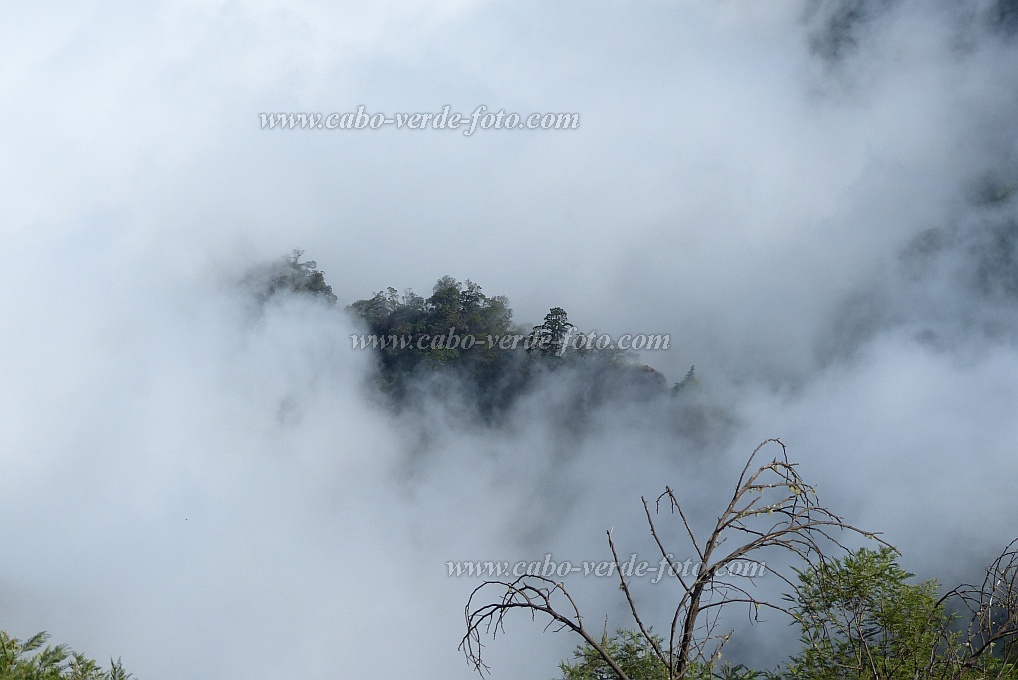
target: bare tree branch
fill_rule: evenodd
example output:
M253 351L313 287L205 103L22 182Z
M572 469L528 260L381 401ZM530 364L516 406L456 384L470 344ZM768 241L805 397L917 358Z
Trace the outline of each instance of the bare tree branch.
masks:
M646 625L619 559L612 530L606 535L630 612L642 636L667 670L669 679L686 678L696 662L712 668L734 631L716 634L722 611L731 605L746 605L751 622L759 621L761 609L793 615L789 606L760 599L745 587L723 579L730 574L729 567L740 561L762 566L756 555L771 548L791 554L809 567L824 562L832 548L847 550L837 537L846 531L889 545L874 534L853 527L820 503L814 489L799 476L796 464L789 462L785 445L778 439L767 439L754 450L743 467L732 494L709 534L701 542L677 495L670 486L655 500L653 514L647 499L642 499L649 532L681 591L672 616L667 650L662 649ZM504 620L509 611L520 609L549 617L548 628L570 630L580 636L622 680L629 678L608 649L585 628L578 606L562 584L540 576L523 576L512 582L487 581L472 592L465 609L467 631L460 646L470 662L482 675L487 669L482 660L481 636L504 631ZM680 528L700 559L696 573L686 574L683 563L674 560L655 520L666 501L669 511L677 514ZM768 445L780 446L780 454L764 465L755 462ZM768 571L797 594L799 586L789 576L773 569ZM492 588L501 594L493 600L486 599ZM722 549L730 541L736 544L729 550Z

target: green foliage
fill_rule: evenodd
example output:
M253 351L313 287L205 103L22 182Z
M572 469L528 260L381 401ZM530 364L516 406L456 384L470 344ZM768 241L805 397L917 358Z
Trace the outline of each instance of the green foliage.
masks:
M651 633L653 644L639 632L619 628L614 636L604 635L599 643L631 680L669 680L668 666L658 656L654 648L655 644L667 656L667 648L660 637ZM592 645L586 644L576 647L573 663L560 662L561 680L618 680L619 676L614 672ZM739 665L697 662L687 672L687 680L762 680L770 676Z
M337 298L330 285L326 283L324 273L317 269L317 263L311 260L302 262L303 250L296 249L275 263L249 276L249 280L260 288L259 295L265 300L281 292L304 294L320 298L331 304L336 302Z
M551 356L559 357L563 356L567 348L567 336L574 327L568 320L566 311L559 307L554 307L546 315L543 323L534 327L528 339L526 350L546 357Z
M691 366L689 370L681 382L675 384L672 389L673 394L688 393L692 392L693 393L698 392L701 388L700 383L695 374L695 366Z
M373 351L378 362L374 382L393 408L399 410L435 397L471 406L468 411L490 424L497 421L518 400L530 393L543 377L556 372L569 389L551 398L562 421L577 429L594 408L603 404L650 400L669 395L664 376L651 367L636 363L632 353L596 341L609 339L592 333L581 338L562 307L552 307L542 323L529 329L515 325L507 297L486 295L479 284L443 275L426 298L408 289L401 293L392 287L346 306L346 310L364 323L367 333L353 345ZM314 260L303 261L303 250L294 250L277 261L254 268L243 280L262 304L279 295L307 296L333 304L338 299ZM722 426L727 419L720 410L707 408L702 400L682 399L669 415L678 428L690 434L705 434Z
M953 615L946 611L943 599L938 599L936 581L908 583L915 576L899 567L894 548L886 547L876 550L863 549L836 560L824 562L799 572L799 587L789 609L801 632L801 650L778 672L756 671L741 665L720 664L717 658L695 662L685 676L691 680L757 680L785 678L797 680L904 680L928 679L973 680L988 678L1018 680L1018 665L1007 653L1008 645L1003 643L989 653L974 656ZM614 637L605 636L600 644L632 680L657 680L669 678L667 665L658 658L650 641L635 631L619 630ZM618 678L594 647L586 643L575 650L573 663L560 663L561 680L614 680ZM655 644L662 650L660 637L652 636Z
M380 387L398 400L404 398L410 377L450 367L478 390L479 405L490 408L504 390L512 391L515 386L508 381L518 357L497 344L502 338L519 332L512 324L512 311L505 296L486 296L479 285L468 280L464 283L445 275L435 284L431 296L426 299L408 290L401 295L392 287L367 299L354 302L346 308L365 322L371 335L380 341L374 348L379 356ZM463 342L468 336L472 338L471 345Z
M644 680L668 680L668 668L657 656L651 644L641 633L620 629L613 638L606 634L602 637L601 645L630 678ZM575 661L571 664L564 662L560 663L561 680L617 680L618 676L609 666L594 647L589 644L578 646L574 653ZM662 641L659 636L654 636L654 641L659 649Z
M71 650L66 645L44 646L48 638L47 633L40 633L24 641L11 637L5 631L0 631L0 680L127 680L132 676L124 671L120 662L111 660L109 671L104 671L97 662Z
M620 395L626 398L666 394L663 376L647 366L636 366L625 352L611 348L571 349L569 339L574 327L563 308L554 307L530 333L514 325L508 299L503 296L486 296L479 285L468 280L462 283L447 275L437 281L429 298L424 298L407 289L402 295L393 287L350 305L346 309L365 322L379 360L379 385L398 405L408 400L414 380L428 374L455 377L470 391L469 400L484 415L496 414L528 391L538 376L568 366L582 373L582 386L571 406L578 410ZM472 345L463 345L468 336Z
M943 644L950 619L937 598L937 583L931 580L916 584L906 583L913 576L899 567L894 549L885 547L877 551L862 549L841 559L823 563L799 573L801 585L792 614L801 629L802 650L789 664L788 677L814 680L827 679L881 678L886 679L931 677L944 653Z

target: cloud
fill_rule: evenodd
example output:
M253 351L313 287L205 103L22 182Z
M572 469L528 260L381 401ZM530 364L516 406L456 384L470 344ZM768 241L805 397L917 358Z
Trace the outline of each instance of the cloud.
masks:
M685 484L706 517L738 461L766 436L782 436L834 508L903 546L906 566L926 577L963 578L1012 538L1014 508L1003 480L1013 478L1015 323L1015 49L1008 2L665 3L521 4L437 1L426 3L213 3L134 5L100 2L19 9L1 29L1 182L0 418L1 526L11 558L0 567L1 625L22 637L43 629L94 656L119 655L139 678L376 675L469 676L456 649L468 584L443 574L448 559L603 554L606 527L643 541L638 497ZM296 248L319 262L342 304L390 286L426 291L441 274L477 280L489 294L508 294L520 322L538 322L550 306L563 306L578 326L610 333L670 333L672 350L642 357L677 382L692 363L727 424L713 439L685 438L646 406L604 412L572 430L529 401L502 430L480 429L447 401L396 419L365 394L371 358L347 349L352 323L336 309L289 299L257 311L238 282L250 267ZM580 113L578 131L287 131L258 129L262 112L438 112L445 104L467 114L482 104L495 111ZM521 621L493 646L495 677L549 675L574 642ZM587 581L577 586L595 609L626 625L613 593ZM566 384L538 396L562 399Z

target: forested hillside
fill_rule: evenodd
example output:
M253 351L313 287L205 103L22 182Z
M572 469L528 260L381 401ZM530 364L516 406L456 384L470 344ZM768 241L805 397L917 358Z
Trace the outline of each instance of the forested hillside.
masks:
M542 380L564 380L577 387L567 406L577 418L607 403L669 399L673 405L673 416L686 420L691 429L697 419L703 427L712 418L721 426L724 416L720 409L707 407L694 367L669 386L664 375L643 360L638 352L621 348L608 335L579 331L561 307L552 307L541 324L518 324L507 296L485 294L480 284L442 275L427 298L407 288L402 294L392 287L344 306L363 326L363 334L350 338L353 348L375 353L377 373L373 383L394 408L402 409L423 398L460 399L473 406L484 421L495 422L519 400L531 395ZM252 270L246 280L262 302L282 292L316 298L331 304L337 299L315 261L302 260L303 251L294 250L291 254Z

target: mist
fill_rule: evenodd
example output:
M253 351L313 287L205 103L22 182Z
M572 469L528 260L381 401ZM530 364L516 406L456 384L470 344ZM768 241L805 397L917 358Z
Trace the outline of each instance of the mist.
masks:
M95 658L119 657L137 678L475 677L460 651L464 605L477 580L447 575L453 560L608 560L607 528L628 552L650 552L639 497L655 498L667 484L688 499L697 521L711 521L756 444L779 436L829 508L902 549L904 568L951 585L973 577L1017 534L1014 443L1018 440L1018 123L1018 10L1010 0L943 2L876 0L558 4L438 1L372 3L57 3L7 8L0 30L0 158L0 532L0 628L22 638L42 630ZM544 380L495 427L479 420L455 383L422 386L420 402L396 414L373 389L374 356L351 348L350 335L364 330L342 307L391 286L425 293L446 273L509 297L518 323L534 325L556 305L583 331L670 334L670 348L638 357L675 384L694 363L713 420L701 429L686 427L658 402L612 402L575 423L558 407L583 388L576 376ZM282 112L471 112L482 103L493 111L580 113L575 130L261 130L259 113ZM493 678L551 677L579 641L519 617L487 648ZM317 262L340 301L335 307L297 295L259 300L245 283L251 272L295 248ZM631 627L617 582L578 577L570 581L589 620ZM776 664L794 649L758 641L795 639L786 622L776 620L738 631L740 661ZM649 612L663 612L668 596L649 586L640 591Z

